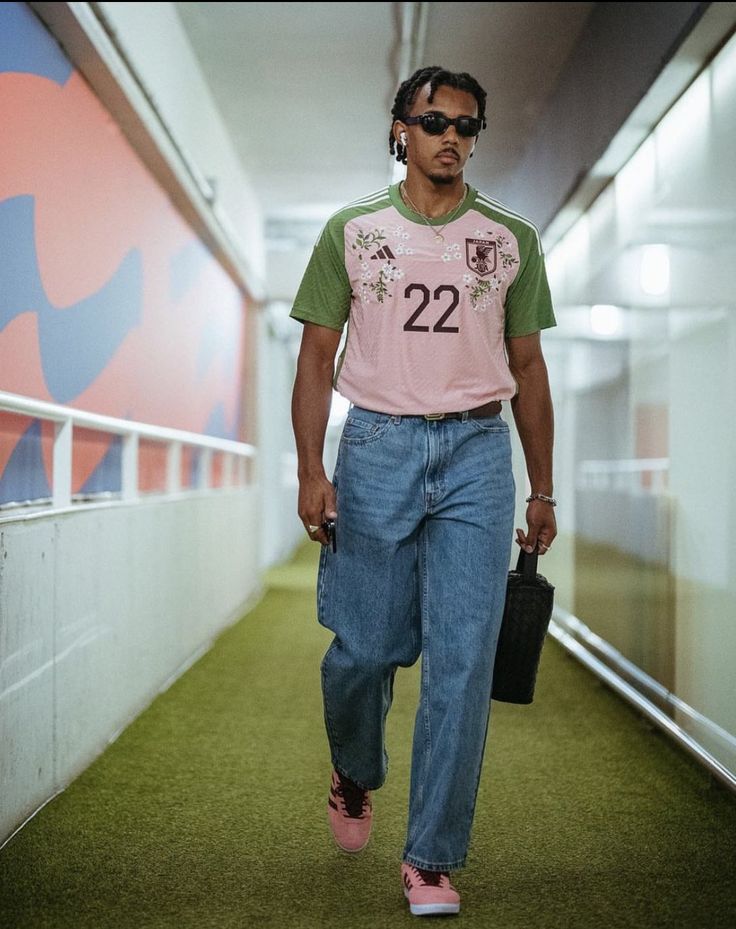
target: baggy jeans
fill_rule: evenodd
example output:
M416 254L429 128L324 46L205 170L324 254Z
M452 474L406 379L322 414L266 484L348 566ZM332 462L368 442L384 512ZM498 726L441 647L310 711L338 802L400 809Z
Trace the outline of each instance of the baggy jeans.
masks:
M414 728L407 837L402 859L422 869L448 871L465 866L490 715L492 674L501 621L512 546L515 489L508 424L500 417L433 420L375 412L352 406L343 429L333 479L337 500L337 553L325 546L321 549L317 589L318 621L335 634L321 664L325 722L334 768L366 789L378 789L385 781L389 759L385 748L385 721L391 705L396 668L413 666L421 653L421 688Z

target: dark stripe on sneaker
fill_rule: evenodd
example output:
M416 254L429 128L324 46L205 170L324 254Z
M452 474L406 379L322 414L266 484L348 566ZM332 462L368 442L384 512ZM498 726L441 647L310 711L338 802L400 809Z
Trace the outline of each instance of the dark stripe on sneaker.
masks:
M434 871L417 868L416 870L422 882L425 886L440 886L442 877L444 872ZM448 875L447 874L449 880L449 873Z

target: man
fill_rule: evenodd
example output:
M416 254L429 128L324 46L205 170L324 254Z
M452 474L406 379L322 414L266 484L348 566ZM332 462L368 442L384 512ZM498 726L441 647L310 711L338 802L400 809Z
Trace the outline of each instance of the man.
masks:
M526 515L527 532L517 529L517 544L544 554L556 536L552 479L553 414L539 331L555 324L538 232L530 222L467 185L462 174L485 123L485 93L472 76L433 67L419 70L400 86L393 106L389 148L407 167L406 180L355 202L330 217L317 243L290 315L304 323L292 404L300 483L298 513L312 539L321 543L317 596L318 620L336 634L321 665L326 728L334 767L327 811L335 840L344 851L360 851L368 841L372 819L371 791L383 785L387 770L384 731L397 666L410 666L422 655L420 699L414 731L408 828L401 866L402 885L413 915L459 912L459 895L450 882L450 872L465 865L490 713L492 673L511 554L515 492L508 427L500 414L502 400L510 400L525 454L532 493ZM333 385L352 402L341 438L332 483L325 474L321 457ZM328 543L326 519L336 520L336 552ZM345 322L348 336L335 373L334 361Z

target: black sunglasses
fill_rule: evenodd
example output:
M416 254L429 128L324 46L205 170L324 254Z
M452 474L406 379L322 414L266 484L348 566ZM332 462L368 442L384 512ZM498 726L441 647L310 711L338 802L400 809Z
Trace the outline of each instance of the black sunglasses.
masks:
M458 134L462 137L473 137L478 135L485 126L485 121L478 118L463 116L455 118L449 118L442 114L429 112L418 116L404 117L402 121L408 125L420 124L425 132L431 135L441 135L445 133L450 125L454 125Z

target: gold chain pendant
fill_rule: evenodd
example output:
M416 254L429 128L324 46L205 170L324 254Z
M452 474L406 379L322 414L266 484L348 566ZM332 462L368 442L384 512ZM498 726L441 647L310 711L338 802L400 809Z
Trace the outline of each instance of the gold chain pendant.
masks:
M468 191L467 185L464 185L463 195L451 212L447 222L441 227L440 231L434 233L434 242L441 245L445 243L445 239L442 232L453 220L460 207L462 206ZM427 226L431 229L433 228L430 219L419 211L416 207L406 191L404 180L399 183L399 194L403 201L416 213L421 217Z

